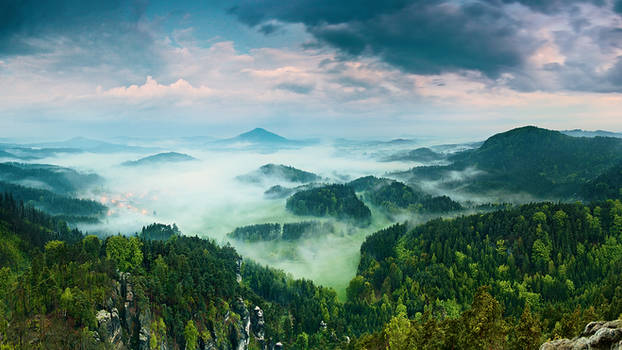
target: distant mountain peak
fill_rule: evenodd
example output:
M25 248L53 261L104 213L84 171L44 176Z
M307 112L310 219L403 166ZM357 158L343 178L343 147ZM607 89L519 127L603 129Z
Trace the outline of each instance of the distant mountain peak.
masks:
M262 128L256 128L252 130L241 134L235 138L248 141L273 142L284 142L288 141L288 139Z

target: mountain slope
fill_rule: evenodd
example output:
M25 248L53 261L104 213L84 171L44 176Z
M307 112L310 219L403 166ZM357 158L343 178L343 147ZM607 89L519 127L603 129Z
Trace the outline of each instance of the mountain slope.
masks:
M622 199L622 163L619 164L611 168L596 178L590 181L584 185L581 191L583 198L590 200L618 199Z
M622 202L609 201L586 206L579 204L536 203L490 213L459 217L454 219L436 219L411 229L406 225L397 225L370 235L361 247L361 258L356 277L347 289L346 315L358 315L350 321L357 329L371 331L379 329L402 308L410 318L427 311L440 318L454 318L470 304L480 286L490 286L489 292L504 306L504 315L519 319L527 304L531 310L547 320L543 330L547 333L565 337L569 331L559 325L571 321L562 319L580 306L584 310L594 305L592 317L613 318L622 313L622 292L616 291L622 278Z
M406 176L412 181L429 180L439 181L447 187L473 193L484 193L492 191L526 192L536 196L554 197L576 197L580 186L608 169L622 160L622 139L605 137L584 138L568 136L556 131L527 126L492 136L478 149L462 152L450 157L453 164L445 166L413 168ZM460 172L473 173L478 171L479 175L467 179L456 175Z

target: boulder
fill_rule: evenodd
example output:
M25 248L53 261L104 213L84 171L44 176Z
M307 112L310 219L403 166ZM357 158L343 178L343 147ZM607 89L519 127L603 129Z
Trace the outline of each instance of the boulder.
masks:
M572 339L559 339L547 342L541 345L540 350L622 350L622 320L608 321L610 322L600 321L590 322L584 329L579 337Z
M251 316L251 328L256 339L259 340L264 340L265 336L265 322L264 318L263 311L259 306L255 306L255 307Z

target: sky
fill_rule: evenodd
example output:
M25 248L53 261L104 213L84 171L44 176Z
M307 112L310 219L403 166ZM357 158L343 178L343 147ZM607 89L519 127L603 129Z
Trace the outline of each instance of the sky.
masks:
M535 125L555 129L603 129L622 132L622 0L378 0L220 0L204 1L126 0L0 0L0 137L66 138L78 135L103 138L113 136L199 136L228 137L259 126L289 137L363 137L384 138L432 135L483 137L521 125Z

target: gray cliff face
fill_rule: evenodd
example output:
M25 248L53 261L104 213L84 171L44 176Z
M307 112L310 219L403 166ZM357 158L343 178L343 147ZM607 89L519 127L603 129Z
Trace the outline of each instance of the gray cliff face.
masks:
M585 328L579 337L572 339L560 339L547 342L541 345L540 350L622 350L622 320L608 321L610 322L602 321L590 322Z
M118 311L115 307L110 312L106 310L101 310L97 313L96 317L98 324L98 329L97 331L99 340L101 341L110 343L114 345L116 349L120 349L124 347L122 340L122 333L121 324Z
M264 318L263 311L259 306L255 306L251 315L251 326L252 332L259 346L262 350L266 349L265 332L265 322Z
M119 273L118 279L114 283L112 296L106 300L104 308L98 311L97 316L98 327L95 338L100 342L112 345L111 349L120 350L136 349L141 350L150 350L151 325L154 318L149 308L141 309L136 299L132 282L132 277L130 273ZM266 341L264 311L258 306L253 307L250 312L242 298L238 297L231 305L231 310L240 317L233 319L229 313L225 318L225 323L230 321L226 339L217 339L212 329L211 331L214 338L206 341L199 339L198 348L202 350L248 350L252 338L261 350L283 349L281 342ZM158 350L170 350L173 346L167 343L166 336L158 345Z
M239 350L247 350L250 341L250 337L251 319L250 314L244 303L242 298L238 297L233 305L233 311L240 316L240 319L235 326L235 328L230 331L235 335L232 339L232 344L234 349Z
M133 286L131 282L131 275L128 273L120 273L118 279L115 283L113 294L106 302L105 308L98 311L97 316L98 326L97 335L97 339L102 342L111 344L114 349L119 350L130 349L149 350L149 346L151 334L151 325L152 317L149 309L141 310L139 309L133 293ZM169 348L164 340L160 345L160 350L168 350ZM117 307L121 307L121 312Z

